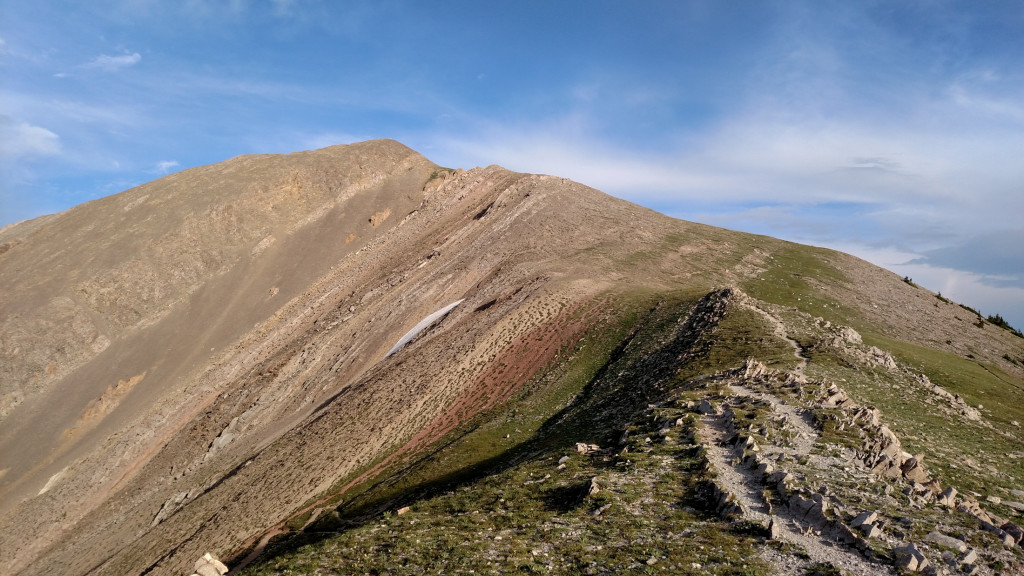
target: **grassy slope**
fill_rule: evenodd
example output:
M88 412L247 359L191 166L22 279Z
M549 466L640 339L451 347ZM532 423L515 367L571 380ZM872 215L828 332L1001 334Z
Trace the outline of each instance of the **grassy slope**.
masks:
M772 334L763 316L734 306L713 332L688 345L700 353L652 380L650 359L671 345L671 333L699 293L616 295L609 319L586 335L568 355L536 376L512 401L481 416L439 442L427 456L380 482L357 487L337 510L303 532L284 536L246 574L290 574L328 572L375 573L553 571L559 573L656 572L668 568L677 573L758 574L768 570L755 556L759 547L770 544L756 528L728 523L705 511L702 498L703 467L692 438L694 423L681 404L709 393L698 384L699 377L739 364L750 355L777 369L792 368L797 361L787 343ZM856 310L816 293L805 279L839 283L849 280L825 262L824 251L791 245L774 254L764 274L743 284L744 291L772 306L810 358L807 376L840 383L859 404L875 404L909 451L926 453L928 467L941 483L979 494L1005 494L1024 478L1021 459L1006 456L1020 450L1021 436L1004 430L1010 420L1023 420L1020 384L997 369L950 353L901 342L872 327ZM867 344L887 349L906 370L898 373L855 364L841 353L817 344L827 336L815 316L858 328ZM917 385L912 372L919 372L972 404L985 403L985 419L996 427L952 419L937 408L934 396ZM972 532L970 519L938 517L932 510L921 510L912 534L941 524L979 547L992 543ZM576 441L615 448L599 457L575 454ZM1021 522L1014 510L990 504L992 511ZM593 477L604 489L590 498L583 494ZM666 421L683 418L664 439L659 433ZM826 441L843 444L843 434L826 430ZM623 447L614 441L627 428L630 436ZM562 456L570 456L563 471L556 466ZM408 514L393 514L400 506L411 506Z

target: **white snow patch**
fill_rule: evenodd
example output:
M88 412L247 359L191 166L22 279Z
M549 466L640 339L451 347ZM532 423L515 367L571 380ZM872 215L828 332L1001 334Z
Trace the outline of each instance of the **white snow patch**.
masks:
M60 471L51 476L47 482L37 495L42 495L48 491L57 483L67 470L67 466Z
M433 323L447 314L456 307L462 303L465 299L460 299L427 316L418 323L408 332L402 337L397 342L387 353L385 357L392 355L399 350L423 330L430 326Z

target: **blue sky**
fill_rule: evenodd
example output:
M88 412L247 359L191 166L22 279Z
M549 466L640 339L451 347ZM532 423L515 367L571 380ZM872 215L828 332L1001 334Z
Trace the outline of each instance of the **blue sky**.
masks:
M381 137L396 138L444 166L467 167L496 163L515 170L562 175L674 216L852 252L988 314L999 313L1017 327L1024 326L1024 23L1024 4L1017 2L925 2L569 1L462 2L267 0L98 0L78 2L0 0L0 226L123 190L174 171L247 153L288 152Z

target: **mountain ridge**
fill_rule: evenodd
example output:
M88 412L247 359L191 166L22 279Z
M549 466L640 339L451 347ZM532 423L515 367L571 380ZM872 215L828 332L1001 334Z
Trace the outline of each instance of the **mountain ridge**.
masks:
M690 301L725 286L742 287L754 299L790 310L780 329L802 349L813 350L823 324L854 325L871 345L894 348L909 358L978 365L998 380L1021 382L1024 348L1015 336L971 317L965 310L851 256L671 219L562 178L514 173L495 166L466 171L442 169L395 141L376 141L284 156L241 156L221 164L191 169L66 213L0 230L0 288L5 288L0 333L5 366L3 398L0 492L4 563L21 573L180 573L207 550L227 555L312 502L337 496L333 489L368 481L524 393L522 389L599 327L658 294L685 293ZM464 302L389 358L384 355L417 321L461 298ZM58 325L78 323L72 334L54 337ZM71 269L63 279L39 271ZM824 319L813 328L798 313ZM52 439L25 441L41 429ZM12 533L30 517L43 521ZM175 199L179 216L165 217Z

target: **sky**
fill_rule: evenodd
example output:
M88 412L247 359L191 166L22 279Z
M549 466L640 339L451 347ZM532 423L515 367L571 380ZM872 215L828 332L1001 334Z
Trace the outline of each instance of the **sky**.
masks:
M1024 4L1013 0L950 1L565 1L465 2L285 0L93 0L89 2L0 0L0 226L53 212L179 171L249 153L284 153L377 138L396 138L442 166L467 168L495 164L519 171L567 177L675 217L848 251L989 315L998 313L1019 329L1024 321Z

